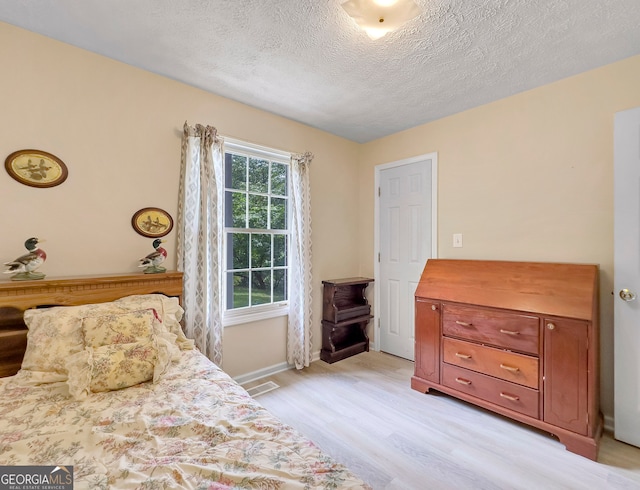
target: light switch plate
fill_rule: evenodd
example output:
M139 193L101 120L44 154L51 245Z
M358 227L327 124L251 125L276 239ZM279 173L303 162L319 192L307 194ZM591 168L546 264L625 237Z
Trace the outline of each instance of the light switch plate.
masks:
M457 233L453 234L453 247L458 248L462 247L463 245L463 235L460 233Z

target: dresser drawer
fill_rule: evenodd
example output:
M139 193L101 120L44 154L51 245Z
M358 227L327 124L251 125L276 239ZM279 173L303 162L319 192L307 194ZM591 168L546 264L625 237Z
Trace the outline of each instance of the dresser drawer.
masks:
M539 318L521 314L504 312L464 306L445 304L443 308L442 322L444 335L473 340L508 349L537 355L539 353L540 325Z
M454 366L443 364L442 377L442 384L448 387L514 411L539 419L539 391Z
M482 373L533 388L538 389L539 383L539 362L538 358L506 351L469 342L448 338L443 338L443 358L444 362Z

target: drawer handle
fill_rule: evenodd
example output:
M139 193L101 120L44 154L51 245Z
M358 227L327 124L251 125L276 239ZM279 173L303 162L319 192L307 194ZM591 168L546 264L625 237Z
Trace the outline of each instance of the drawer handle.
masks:
M500 329L500 333L507 334L507 335L511 335L516 336L514 335L518 335L521 333L518 331L512 331L508 330Z
M504 369L511 372L518 372L520 368L516 367L510 366L504 364L500 364L500 368Z
M464 359L471 359L472 356L467 354L456 352L455 355L456 357Z
M513 401L519 401L520 398L518 396L512 395L502 392L500 392L500 397Z
M471 385L472 383L472 382L463 378L458 377L454 379L456 382L465 385Z
M456 321L455 323L462 326L468 327L472 326L472 323L465 322L461 321Z

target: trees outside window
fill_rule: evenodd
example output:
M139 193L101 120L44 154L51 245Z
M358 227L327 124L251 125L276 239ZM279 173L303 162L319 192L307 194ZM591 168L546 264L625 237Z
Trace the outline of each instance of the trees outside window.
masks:
M234 314L277 306L281 307L288 299L289 204L288 188L289 165L286 159L238 145L226 145L224 160L225 190L224 211L226 265L224 275L226 311Z

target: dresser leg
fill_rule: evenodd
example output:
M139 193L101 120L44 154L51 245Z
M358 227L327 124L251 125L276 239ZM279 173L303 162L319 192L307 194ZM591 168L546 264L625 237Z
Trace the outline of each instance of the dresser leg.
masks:
M431 387L420 378L413 376L411 379L411 388L415 390L423 393L427 393L429 392Z
M564 444L567 450L597 462L599 440L600 440L603 430L603 417L600 415L594 436L593 438L569 432L560 432L555 433L561 443Z

